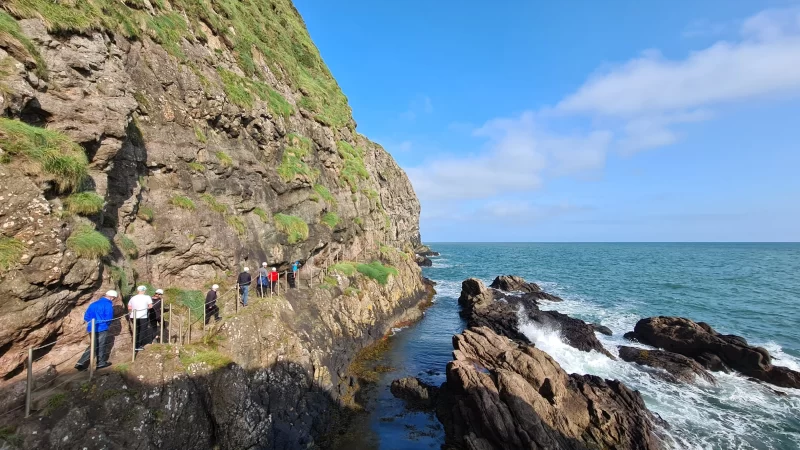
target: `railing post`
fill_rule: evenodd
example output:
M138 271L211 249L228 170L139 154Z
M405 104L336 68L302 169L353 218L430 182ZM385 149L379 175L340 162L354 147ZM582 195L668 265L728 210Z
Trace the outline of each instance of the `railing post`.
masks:
M94 373L96 365L96 357L95 353L98 349L96 347L96 319L93 318L91 322L90 345L90 356L89 365L90 363L89 372L89 379L92 380Z
M160 318L160 333L159 342L164 345L164 304L165 300L162 295L162 297L160 304L161 311Z
M32 366L33 362L33 349L32 347L28 349L27 372L26 396L25 405L25 416L26 418L30 416L31 409L32 403L33 381L33 370Z
M238 313L239 300L240 296L240 287L237 281L236 288L236 296L235 309L235 313Z
M207 321L207 305L204 300L203 315L203 323L202 328L204 335Z
M132 324L133 328L133 332L132 353L132 362L135 362L137 338L137 328L136 310L132 310L133 312Z
M170 323L172 327L174 325L172 312L172 308L170 308L170 319L169 323ZM168 334L168 339L170 344L172 343L171 338L171 332L169 336ZM163 330L162 328L162 332L163 334Z
M183 320L184 319L180 318L179 328L179 332L177 338L177 343L179 350L182 343L183 337Z
M191 310L187 305L187 324L188 322L187 329L187 344L191 344L191 331L192 327L191 314Z

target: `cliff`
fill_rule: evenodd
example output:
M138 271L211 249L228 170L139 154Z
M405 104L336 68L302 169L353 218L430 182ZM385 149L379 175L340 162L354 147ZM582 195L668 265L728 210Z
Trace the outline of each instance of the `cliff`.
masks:
M168 301L178 303L214 282L229 285L244 264L256 269L262 260L282 271L299 259L307 273L322 281L321 271L332 261L382 261L394 273L385 285L358 273L326 278L322 288L294 292L228 319L216 332L231 366L206 368L203 377L193 378L168 364L152 371L137 360L130 372L147 374L146 387L169 399L173 388L194 399L185 414L202 414L211 425L209 435L191 435L208 445L276 447L282 438L321 435L322 417L344 394L349 381L345 370L356 351L381 336L426 294L411 251L419 245L419 203L405 174L381 146L358 134L346 99L310 39L301 18L289 0L101 0L85 1L7 0L0 5L0 321L0 373L8 380L20 374L28 347L57 342L59 346L85 346L82 319L86 304L110 287L128 295L135 284L167 288ZM224 414L236 414L211 400L225 397L212 387L223 378L258 405L249 410L277 428L266 438L256 438L263 430L250 429L234 438L223 433L234 425L219 423ZM298 402L286 408L258 393L282 374L290 379L283 387L299 396L323 391L328 401L308 404L316 409L306 422L293 419ZM171 443L188 448L193 445L177 440Z

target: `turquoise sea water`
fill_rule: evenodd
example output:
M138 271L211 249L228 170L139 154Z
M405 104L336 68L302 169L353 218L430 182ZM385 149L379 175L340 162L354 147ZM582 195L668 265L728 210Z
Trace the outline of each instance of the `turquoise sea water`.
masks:
M436 300L421 322L395 333L387 363L396 369L383 376L369 422L373 437L370 447L385 449L439 448L444 435L433 414L405 412L401 402L391 396L387 387L393 378L412 374L437 384L444 382L444 369L451 356L452 335L463 330L457 303L461 281L474 276L488 283L499 274L517 274L564 298L565 302L545 304L542 309L553 309L612 328L614 337L599 336L605 347L615 354L624 332L631 330L638 319L656 315L676 315L710 323L718 332L742 335L752 344L766 347L775 358L774 363L800 370L800 244L521 244L517 243L455 244L430 244L443 255L434 259L434 267L424 269L424 275L437 282ZM568 372L587 373L620 380L641 392L649 408L671 424L667 433L672 449L800 449L800 390L773 388L788 394L780 396L769 387L749 381L738 375L717 374L718 385L674 385L652 378L629 363L613 361L600 354L580 352L562 343L558 331L527 326L524 331L531 340L554 357Z

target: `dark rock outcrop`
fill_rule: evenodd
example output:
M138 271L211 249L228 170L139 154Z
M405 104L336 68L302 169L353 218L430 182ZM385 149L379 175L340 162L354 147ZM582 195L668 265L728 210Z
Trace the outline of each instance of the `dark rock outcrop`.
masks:
M536 283L528 282L521 277L512 275L503 275L495 278L489 287L507 292L519 292L523 293L523 297L527 299L556 301L557 302L564 301L560 297L544 292Z
M605 326L599 324L593 323L591 324L590 324L594 330L595 331L599 333L603 334L607 336L612 336L613 334L612 330L606 326Z
M664 377L670 381L693 383L697 376L710 383L715 383L715 379L701 364L694 360L685 356L676 353L660 350L653 350L624 346L619 346L619 357L624 361L636 363L642 365L665 370L670 376Z
M593 326L583 321L555 311L543 311L539 309L535 299L526 294L519 296L506 294L498 290L485 287L481 280L471 278L462 282L462 289L459 301L461 308L461 316L466 319L470 327L485 326L506 337L526 343L530 342L521 330L521 319L546 328L558 331L569 345L583 351L594 350L604 354L610 358L615 359L613 355L607 351L596 337ZM536 295L540 293L530 293Z
M432 264L432 260L425 256L423 256L418 254L416 255L415 256L415 260L417 264L421 267L431 267L433 263Z
M697 323L685 318L660 316L643 319L636 323L633 333L626 333L626 337L634 338L639 342L692 358L711 370L723 370L728 367L754 378L783 387L800 388L800 373L784 367L771 365L771 355L766 349L748 345L745 339L739 336L718 334L709 324L701 322Z
M434 407L438 398L439 388L428 384L416 377L404 377L404 378L393 380L390 387L391 393L396 397L404 400L409 409L430 409Z
M662 445L655 432L655 418L647 409L640 395L619 382L588 375L568 374L548 355L533 346L515 343L485 327L469 329L454 337L454 360L447 365L447 381L442 387L436 415L445 426L447 444L458 448L488 450L515 449L536 450L616 448L644 450L661 449Z

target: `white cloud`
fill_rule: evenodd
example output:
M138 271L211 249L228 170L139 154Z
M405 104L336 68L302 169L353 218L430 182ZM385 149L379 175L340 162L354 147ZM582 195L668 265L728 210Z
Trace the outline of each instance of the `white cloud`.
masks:
M628 121L624 127L625 136L618 142L620 152L624 154L632 154L638 151L653 148L670 145L678 141L680 137L679 133L669 127L673 125L699 122L710 119L714 114L704 110L696 110L696 111L646 116Z
M768 11L746 20L741 29L743 37L739 42L720 41L706 49L692 53L684 60L669 60L662 57L659 52L652 50L607 72L593 76L581 87L558 104L557 109L566 113L582 113L628 117L647 114L706 107L728 102L745 100L756 97L785 94L800 95L800 11L794 10Z
M406 169L418 195L424 200L465 199L486 198L509 193L531 191L541 186L545 177L563 175L603 167L612 135L606 131L596 131L584 136L554 136L542 131L537 123L535 112L525 112L518 117L491 120L473 131L473 135L488 140L485 152L467 157L452 157L433 160L421 166Z

